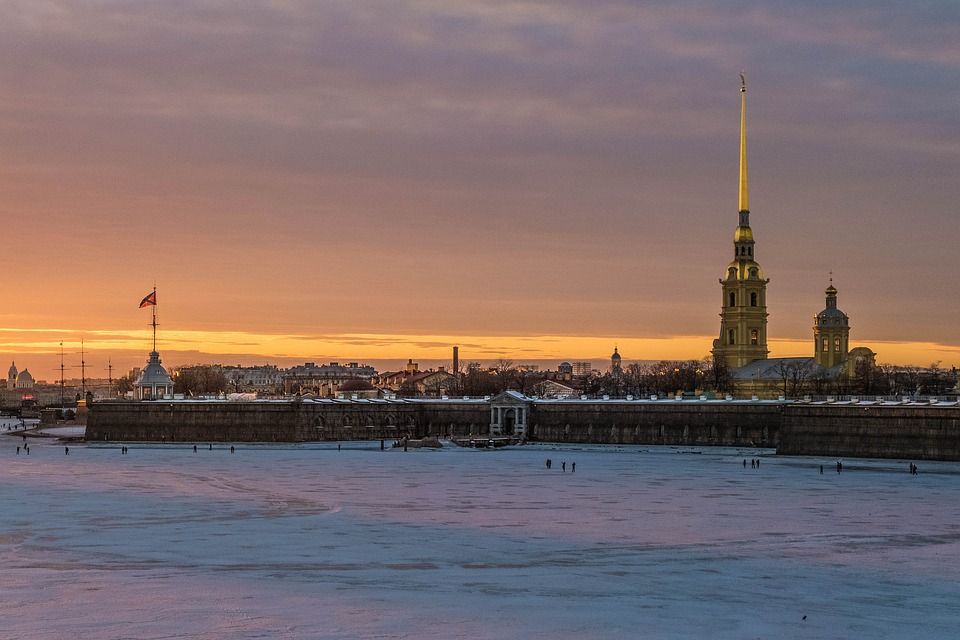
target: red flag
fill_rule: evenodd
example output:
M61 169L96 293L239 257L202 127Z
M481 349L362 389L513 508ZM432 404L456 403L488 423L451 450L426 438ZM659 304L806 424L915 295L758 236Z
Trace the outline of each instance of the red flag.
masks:
M139 304L139 308L143 308L147 306L153 305L157 305L156 294L155 290L144 297Z

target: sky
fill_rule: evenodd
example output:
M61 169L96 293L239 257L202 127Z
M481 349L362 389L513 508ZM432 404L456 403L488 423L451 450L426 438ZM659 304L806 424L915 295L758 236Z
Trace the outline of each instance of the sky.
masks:
M607 358L616 344L626 360L704 357L719 330L720 278L731 257L737 210L739 71L747 75L751 221L767 285L771 355L812 354L812 323L832 271L841 307L852 319L851 345L872 346L881 362L960 365L960 227L960 4L952 1L809 3L766 1L689 2L432 0L112 1L0 0L0 224L5 276L0 279L0 356L52 379L61 341L73 367L82 341L92 368L140 366L149 350L149 315L136 304L156 283L160 305L159 347L166 363L440 360L458 343L464 360L550 361Z

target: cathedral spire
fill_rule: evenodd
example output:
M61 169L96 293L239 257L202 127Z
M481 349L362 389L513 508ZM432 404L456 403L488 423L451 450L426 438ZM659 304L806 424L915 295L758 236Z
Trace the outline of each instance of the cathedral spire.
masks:
M739 211L749 211L747 168L747 150L746 127L746 87L745 76L742 71L740 75L741 83L740 89L741 95L741 112L740 135L740 155L739 178Z
M741 106L740 137L739 198L738 225L734 234L734 259L727 265L724 277L720 281L723 293L720 336L714 341L713 356L725 361L728 367L733 369L742 367L753 361L766 359L768 355L766 331L767 327L766 286L769 281L764 276L760 265L756 262L755 241L750 227L747 176L746 126L746 88L745 75L740 73Z

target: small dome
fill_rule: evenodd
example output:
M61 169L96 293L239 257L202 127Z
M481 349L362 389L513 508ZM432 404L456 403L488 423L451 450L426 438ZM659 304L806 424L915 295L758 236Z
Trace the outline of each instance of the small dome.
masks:
M829 296L833 296L837 295L838 292L836 288L831 284L825 289L825 294Z
M142 371L140 376L134 386L168 385L172 387L173 382L169 375L162 365L159 356L159 352L151 352L146 366Z
M841 318L839 317L845 318L847 317L845 313L835 307L828 307L817 314L817 318L825 318L832 317Z
M355 380L348 380L338 387L338 392L352 392L371 391L375 390L375 387L367 381L357 379Z
M736 229L735 233L734 242L753 242L754 238L750 227L745 227L741 226Z

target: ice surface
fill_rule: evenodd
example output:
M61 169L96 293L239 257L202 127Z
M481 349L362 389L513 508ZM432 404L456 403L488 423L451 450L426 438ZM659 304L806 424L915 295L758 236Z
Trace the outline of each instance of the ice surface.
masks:
M960 464L921 462L919 476L908 475L906 462L846 460L839 475L832 460L777 457L765 451L759 469L750 468L751 450L650 447L567 447L538 445L501 450L379 451L379 443L272 446L239 445L233 455L227 446L131 446L128 456L112 445L63 444L48 438L29 439L31 455L15 454L22 438L0 436L0 638L683 638L956 638L960 607Z

